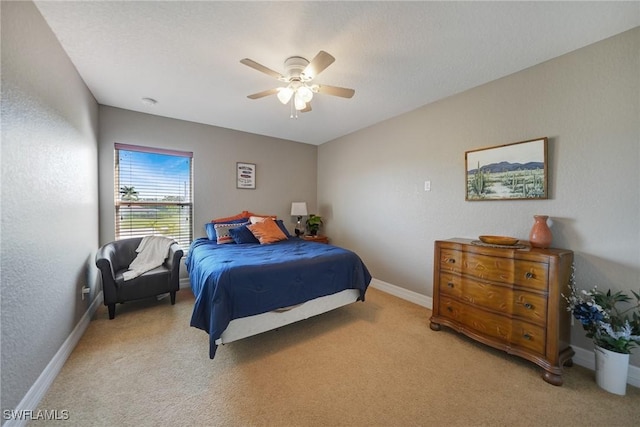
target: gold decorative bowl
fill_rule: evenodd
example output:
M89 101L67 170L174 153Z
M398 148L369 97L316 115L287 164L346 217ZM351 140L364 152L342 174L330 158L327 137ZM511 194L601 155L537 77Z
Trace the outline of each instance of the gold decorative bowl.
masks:
M502 245L510 246L514 245L518 242L517 238L502 236L496 236L484 235L479 237L480 241L487 244Z

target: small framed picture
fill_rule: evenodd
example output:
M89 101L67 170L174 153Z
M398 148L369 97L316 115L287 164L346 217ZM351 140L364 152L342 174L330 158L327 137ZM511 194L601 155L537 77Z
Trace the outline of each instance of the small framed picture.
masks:
M236 166L237 184L236 188L241 189L256 189L256 165L251 163L237 162Z
M467 151L465 155L466 171L466 201L495 200L518 200L547 199L548 168L547 163L547 137L538 139Z

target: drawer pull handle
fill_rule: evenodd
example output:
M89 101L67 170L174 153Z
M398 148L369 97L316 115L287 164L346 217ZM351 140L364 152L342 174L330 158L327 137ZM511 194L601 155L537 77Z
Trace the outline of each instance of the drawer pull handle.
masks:
M454 288L454 283L450 282L448 282L447 285L449 288Z
M529 340L533 339L532 338L532 336L530 334L526 333L523 335L524 339Z
M527 309L533 309L533 305L529 303L525 303L524 306Z
M448 305L447 309L449 312L453 312L453 308L449 306Z
M525 275L525 276L527 279L531 279L534 278L534 274L530 272L527 272Z
M456 263L455 262L455 259L449 258L447 258L446 262L452 264Z

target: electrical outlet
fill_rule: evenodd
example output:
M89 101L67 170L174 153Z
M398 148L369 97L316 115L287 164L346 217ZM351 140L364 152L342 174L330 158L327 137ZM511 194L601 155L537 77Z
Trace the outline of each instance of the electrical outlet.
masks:
M424 182L424 189L425 193L426 191L430 191L431 189L431 182L428 180Z

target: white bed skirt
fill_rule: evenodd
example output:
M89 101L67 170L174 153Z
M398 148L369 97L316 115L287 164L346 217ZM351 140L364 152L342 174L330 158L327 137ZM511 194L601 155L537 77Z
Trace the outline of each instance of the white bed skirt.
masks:
M218 345L228 343L274 329L321 314L354 302L356 302L361 292L357 289L348 289L337 293L317 298L295 306L285 311L280 310L232 320L219 339L214 342Z

